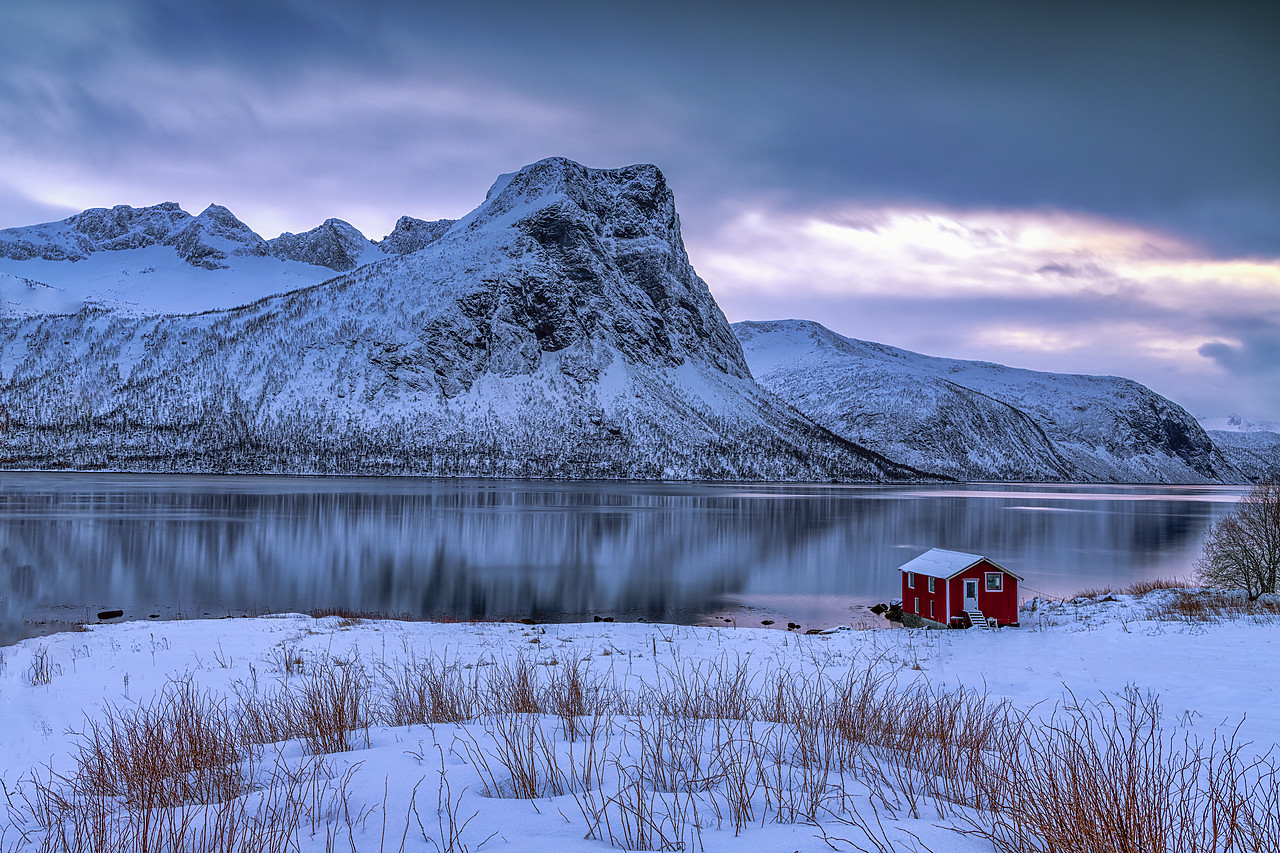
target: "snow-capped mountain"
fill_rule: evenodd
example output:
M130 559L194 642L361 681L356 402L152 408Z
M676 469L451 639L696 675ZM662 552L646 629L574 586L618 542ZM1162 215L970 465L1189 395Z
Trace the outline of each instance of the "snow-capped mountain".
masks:
M1280 478L1280 423L1268 421L1251 421L1234 414L1224 418L1201 418L1200 423L1226 457L1252 481Z
M422 244L320 284L231 309L186 316L143 317L91 305L74 314L0 317L0 399L9 423L0 451L9 465L209 470L784 479L913 479L921 474L827 432L754 383L737 340L684 250L673 198L661 173L653 165L596 171L562 159L549 159L500 178L479 208L451 225L402 220L387 248ZM365 247L339 227L279 246ZM298 253L314 265L324 253Z
M454 220L425 221L404 215L385 239L373 242L346 221L331 218L310 231L265 240L223 206L214 204L195 217L172 202L141 208L126 206L91 209L57 222L0 230L0 313L71 313L88 304L141 314L186 313L232 307L322 281L374 261L418 251L443 235Z
M1255 421L1233 414L1223 418L1200 418L1199 422L1206 431L1215 432L1232 432L1241 433L1264 432L1280 433L1280 423L1263 420Z
M267 242L269 253L276 258L297 261L323 267L340 272L348 271L384 256L373 242L369 240L356 228L343 220L331 218L312 230L298 234L286 232Z
M386 254L401 255L418 251L441 237L454 224L455 220L444 219L432 221L426 221L407 216L401 216L390 235L375 244Z
M292 260L272 256L271 245L224 207L212 204L195 217L171 202L138 209L125 205L87 210L61 221L0 231L0 314L34 314L75 312L88 305L141 314L188 312L234 307L269 295L320 282L334 275L334 270L306 259Z
M1116 377L1057 374L1011 368L996 364L939 358L841 336L813 321L741 322L733 325L756 380L824 427L908 465L962 479L1046 481L1186 483L1241 482L1243 477L1190 415L1177 405L1133 381Z

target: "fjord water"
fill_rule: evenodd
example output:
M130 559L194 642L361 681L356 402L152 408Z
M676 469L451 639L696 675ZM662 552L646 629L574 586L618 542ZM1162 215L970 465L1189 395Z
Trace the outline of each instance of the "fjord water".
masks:
M104 609L123 609L126 619L341 609L452 618L590 619L595 615L698 623L716 614L749 626L770 615L810 626L870 619L863 606L897 595L898 566L932 546L985 554L1025 577L1025 594L1066 595L1085 587L1121 586L1143 578L1189 575L1207 523L1227 512L1244 489L1225 487L978 485L938 487L321 478L43 473L1 473L0 478L0 636L5 642L88 620Z

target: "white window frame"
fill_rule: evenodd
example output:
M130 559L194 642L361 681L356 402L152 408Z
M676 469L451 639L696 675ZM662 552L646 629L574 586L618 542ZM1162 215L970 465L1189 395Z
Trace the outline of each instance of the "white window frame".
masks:
M920 616L919 597L914 597L914 613Z
M915 572L907 572L907 584L908 588L913 589L915 588Z
M929 593L936 593L935 582L935 578L929 576L928 581L928 589Z
M989 592L1003 592L1003 573L999 572L985 572L985 578L984 591ZM994 579L995 586L992 585Z

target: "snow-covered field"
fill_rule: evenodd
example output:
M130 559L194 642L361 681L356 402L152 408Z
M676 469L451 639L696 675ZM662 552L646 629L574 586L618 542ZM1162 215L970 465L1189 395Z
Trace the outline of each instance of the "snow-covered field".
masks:
M129 753L116 751L95 767L76 760L91 722L124 721L141 707L162 718L160 696L183 697L205 713L284 744L239 752L256 767L241 799L243 820L269 812L272 791L299 825L271 821L293 840L242 840L243 849L353 850L600 850L609 848L709 850L992 850L992 842L953 830L983 823L985 813L934 796L981 798L981 784L942 779L938 762L911 760L968 727L1012 710L1040 718L1078 708L1124 708L1141 695L1156 694L1165 741L1235 735L1245 758L1265 754L1280 738L1280 620L1215 621L1152 620L1151 612L1180 594L1163 589L1141 598L1035 603L1020 628L995 631L862 630L803 636L776 630L636 624L409 623L300 616L117 624L30 640L0 650L0 773L8 803L0 803L0 849L39 849L43 836L30 806L44 803L31 779L42 778L44 791L128 813L140 796L130 788L103 794L102 779L129 776ZM369 723L324 746L321 731L301 723L307 698L331 701L319 714L345 714ZM853 702L871 697L881 710L857 712L898 729L850 735ZM192 808L217 797L179 796L189 833L218 808ZM937 710L926 738L907 739L912 707ZM968 759L999 761L999 728ZM272 715L302 727L264 735ZM964 688L968 712L947 703ZM111 846L106 834L80 849Z

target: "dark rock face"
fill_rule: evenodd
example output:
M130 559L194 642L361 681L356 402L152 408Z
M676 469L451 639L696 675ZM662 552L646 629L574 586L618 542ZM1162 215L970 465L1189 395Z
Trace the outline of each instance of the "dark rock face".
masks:
M403 255L418 251L437 240L457 221L445 219L431 221L426 221L403 215L397 222L392 232L382 240L375 243L384 253L391 255Z
M331 218L316 228L300 234L285 233L267 243L270 254L276 257L325 267L340 272L349 271L359 265L365 250L373 245L362 233L345 221Z

